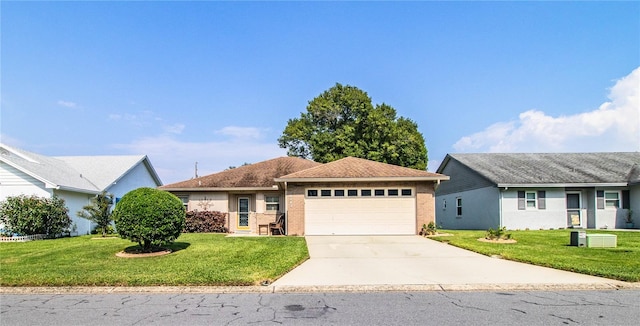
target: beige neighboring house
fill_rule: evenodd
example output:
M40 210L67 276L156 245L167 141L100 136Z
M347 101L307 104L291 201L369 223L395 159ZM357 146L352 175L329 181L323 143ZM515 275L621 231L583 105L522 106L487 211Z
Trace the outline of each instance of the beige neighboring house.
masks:
M324 164L294 157L281 157L177 183L165 185L159 188L173 193L183 200L188 210L220 211L228 213L227 226L230 233L265 234L265 228L281 214L285 214L285 234L290 235L384 235L417 234L423 225L435 220L435 190L441 181L450 179L444 175L351 157Z

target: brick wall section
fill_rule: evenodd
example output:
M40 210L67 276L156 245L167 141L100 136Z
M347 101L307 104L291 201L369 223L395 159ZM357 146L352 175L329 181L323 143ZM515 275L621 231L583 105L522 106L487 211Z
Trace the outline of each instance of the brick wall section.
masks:
M303 185L293 184L289 184L287 190L287 197L286 201L287 209L287 235L304 235L304 194L305 188Z
M421 229L423 224L427 224L430 222L435 222L435 189L433 181L428 183L418 183L416 186L417 203L416 212L417 217L416 220L416 234L418 234Z
M416 203L416 218L415 233L418 234L423 225L435 220L435 190L433 182L368 182L358 183L351 182L347 183L324 183L302 184L288 184L287 189L287 206L288 212L287 216L288 228L287 235L304 235L305 226L304 223L304 208L305 188L313 188L317 189L342 187L346 189L351 188L365 188L386 187L410 187L415 189Z

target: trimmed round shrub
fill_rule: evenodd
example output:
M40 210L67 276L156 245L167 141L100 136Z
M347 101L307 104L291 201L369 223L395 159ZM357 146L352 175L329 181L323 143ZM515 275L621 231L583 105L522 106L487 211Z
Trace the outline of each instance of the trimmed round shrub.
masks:
M13 234L26 235L44 234L50 237L60 236L64 233L68 233L72 223L72 221L68 214L68 210L63 199L55 196L50 198L39 197L34 195L29 196L25 195L9 197L0 203L0 222L4 224L5 232Z
M144 252L150 252L154 249L163 245L171 243L178 238L185 225L185 210L182 201L174 195L168 192L150 188L140 188L126 193L117 204L112 216L118 232L121 237L138 243Z

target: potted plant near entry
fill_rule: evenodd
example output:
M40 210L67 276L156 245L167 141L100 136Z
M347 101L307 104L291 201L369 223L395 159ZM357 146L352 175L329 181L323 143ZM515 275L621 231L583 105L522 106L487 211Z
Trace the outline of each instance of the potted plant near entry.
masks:
M630 208L627 212L626 221L625 219L626 227L627 228L633 228L634 226L633 218L632 217L632 213L633 213L631 209Z

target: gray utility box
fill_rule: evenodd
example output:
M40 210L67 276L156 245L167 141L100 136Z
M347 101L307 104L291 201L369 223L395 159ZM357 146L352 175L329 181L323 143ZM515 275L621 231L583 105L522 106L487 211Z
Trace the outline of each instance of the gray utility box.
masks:
M587 244L587 236L586 231L571 231L570 244L572 246L585 247Z

